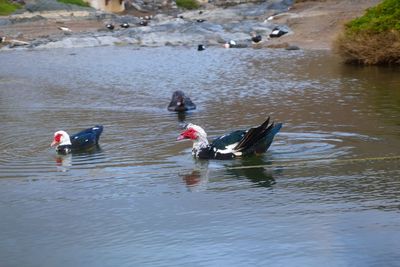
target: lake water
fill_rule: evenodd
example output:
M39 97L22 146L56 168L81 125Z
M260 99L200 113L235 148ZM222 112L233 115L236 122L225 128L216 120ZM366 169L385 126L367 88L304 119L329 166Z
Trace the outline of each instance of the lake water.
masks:
M97 48L37 51L13 51L0 53L0 231L0 266L327 266L400 266L400 70L391 68L343 66L338 59L323 51L296 51L212 48L199 52L194 48L158 48L103 47ZM239 129L244 129L261 123L268 116L284 125L268 152L262 156L226 161L197 161L191 157L191 142L175 142L183 122L190 122L203 126L211 138ZM105 125L99 150L60 157L49 147L55 131L62 129L72 134L96 124ZM198 109L183 116L166 110L173 90L184 90L197 105Z

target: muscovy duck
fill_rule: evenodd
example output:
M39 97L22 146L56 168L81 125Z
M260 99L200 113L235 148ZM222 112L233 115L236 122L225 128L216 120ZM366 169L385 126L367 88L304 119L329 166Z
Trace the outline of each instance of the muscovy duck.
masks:
M205 47L206 46L201 44L199 46L198 44L198 49L196 50L201 51L202 51L206 49Z
M115 26L113 24L109 23L107 25L106 23L106 28L110 30L114 30Z
M278 133L282 126L282 123L270 123L270 117L258 127L254 127L247 130L237 130L228 134L218 137L210 143L208 141L206 132L199 126L190 123L186 126L186 130L181 133L178 137L177 140L189 139L193 141L192 155L196 158L203 159L214 159L225 160L248 155L264 153L270 146L273 140L274 136Z
M168 107L168 110L170 111L174 111L181 112L196 109L196 105L192 102L190 98L185 95L182 91L178 90L173 93L171 101Z
M288 33L288 31L283 30L277 27L275 27L272 31L269 36L270 38L274 38L281 37L283 35Z
M70 137L65 131L58 131L54 133L54 138L51 144L52 148L54 145L56 150L59 154L67 154L71 152L85 150L92 148L98 145L99 139L101 134L103 130L103 126L99 125L94 126L94 127L86 129L75 134Z
M253 43L258 43L262 41L262 39L261 35L258 35L254 32L251 33L252 38L251 39Z
M123 23L119 25L121 26L119 27L124 28L128 28L131 26L127 23Z

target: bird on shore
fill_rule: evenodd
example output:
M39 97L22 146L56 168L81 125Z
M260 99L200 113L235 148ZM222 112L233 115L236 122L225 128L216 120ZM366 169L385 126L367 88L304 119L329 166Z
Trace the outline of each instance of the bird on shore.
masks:
M112 30L114 30L115 26L111 23L109 23L105 25L107 29Z
M201 44L199 46L198 44L198 49L196 50L201 51L202 51L206 49L205 47L206 46Z
M64 32L72 32L72 30L66 27L59 26L58 28L57 26L58 29Z
M233 40L231 40L227 42L224 44L225 49L226 48L233 48L237 47L237 43Z
M283 30L278 27L275 27L272 31L269 36L270 38L274 38L281 37L283 35L288 33L288 31Z
M179 90L178 90L173 93L172 98L168 106L168 110L171 111L182 112L190 110L196 109L196 105L192 102L190 98L184 94L185 93Z
M128 28L131 26L127 23L123 23L119 25L121 26L119 27L124 28Z
M0 43L4 43L6 41L6 37L2 36L1 38L0 36Z
M147 26L148 25L148 21L144 20L141 20L139 23L140 26Z
M180 140L188 139L193 141L192 154L195 158L202 159L209 159L226 160L244 156L260 154L266 152L272 143L274 137L280 130L282 126L282 123L275 124L273 121L270 125L270 118L269 118L259 126L251 128L247 130L237 130L214 139L211 143L208 142L207 135L203 128L197 125L189 123L186 128L177 138L178 142Z
M101 134L103 130L103 126L99 125L94 126L94 127L86 129L75 134L71 136L66 132L61 130L54 133L53 141L50 146L55 148L56 152L60 154L67 154L72 152L79 151L88 150L98 145L99 139Z
M251 35L252 36L251 39L253 43L258 43L262 41L262 39L261 35L257 35L256 32L252 32Z
M197 19L196 22L201 23L207 21L204 19Z

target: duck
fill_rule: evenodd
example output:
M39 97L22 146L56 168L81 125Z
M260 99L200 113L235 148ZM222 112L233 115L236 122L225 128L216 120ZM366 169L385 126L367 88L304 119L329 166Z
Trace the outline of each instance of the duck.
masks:
M72 32L72 30L66 27L59 26L58 28L57 26L58 29L64 32Z
M177 137L177 141L188 139L193 141L192 154L195 159L209 159L224 160L233 159L245 156L256 155L266 152L272 143L275 136L280 130L282 126L282 123L270 123L270 116L261 125L245 130L237 130L214 139L210 144L208 141L207 134L203 128L197 125L190 123L186 126L184 131Z
M141 20L139 23L140 26L147 26L148 25L148 21L144 20Z
M56 152L59 154L68 154L72 152L77 151L88 150L98 145L100 136L103 130L103 126L97 124L96 126L83 130L75 134L70 136L66 131L60 130L54 133L54 137L52 142L50 146L55 148Z
M124 28L128 28L131 26L127 23L123 23L119 25L121 26L119 27Z
M168 106L168 110L171 111L182 112L196 109L196 105L191 101L191 99L184 94L183 91L178 90L173 93L172 98L169 105Z
M106 23L106 28L110 30L114 30L115 26L113 24L109 23L107 25Z
M237 47L237 43L233 40L229 40L231 41L225 43L224 46L226 48L235 48Z
M262 39L261 35L258 35L254 32L251 33L252 38L251 39L253 43L258 43L262 41Z
M289 32L284 30L277 28L279 27L275 27L272 31L269 36L270 38L274 38L281 37L283 35L288 33Z
M199 46L198 44L198 49L196 50L201 51L202 51L206 49L205 47L206 46L201 44Z

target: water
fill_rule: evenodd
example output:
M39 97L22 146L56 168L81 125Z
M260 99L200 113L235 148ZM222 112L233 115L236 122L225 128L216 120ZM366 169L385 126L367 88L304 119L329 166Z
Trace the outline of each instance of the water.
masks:
M0 53L0 157L0 266L385 266L399 266L400 252L400 170L398 157L400 153L400 69L345 66L326 52L318 52L211 48L199 53L193 48L157 48L105 47L97 48L41 51L17 51ZM191 143L176 141L183 121L195 123L204 127L210 137L216 137L232 130L248 128L260 123L268 116L284 125L268 152L264 156L228 161L196 161L191 156ZM89 153L59 156L49 147L54 132L61 129L73 133L96 124L105 125L100 149ZM173 91L179 89L188 94L199 108L183 117L166 110Z

